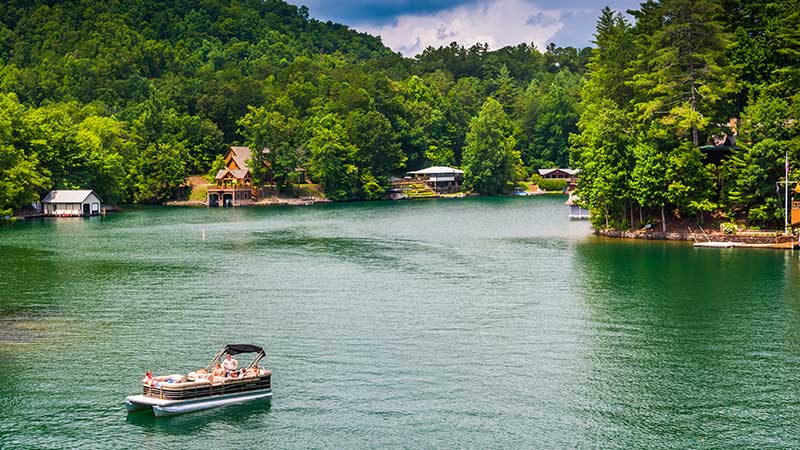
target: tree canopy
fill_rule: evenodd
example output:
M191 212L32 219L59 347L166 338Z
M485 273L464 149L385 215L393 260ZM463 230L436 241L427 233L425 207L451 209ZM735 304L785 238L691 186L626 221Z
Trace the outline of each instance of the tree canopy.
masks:
M267 166L278 189L290 188L301 168L335 200L381 198L391 177L429 165L451 165L464 168L466 185L480 193L495 194L537 169L570 166L580 169L579 194L593 211L597 226L631 227L653 218L702 216L710 211L764 226L780 225L781 210L773 185L783 177L781 154L800 160L800 71L800 0L648 0L625 16L606 7L599 14L593 47L580 49L552 44L541 50L528 43L492 50L485 44L432 47L409 59L391 51L377 38L342 25L309 18L308 11L277 0L188 1L11 0L0 4L0 205L3 214L26 207L52 188L92 188L110 202L162 202L172 196L189 175L205 174L220 166L220 157L230 144L270 149L253 152L255 180L264 182ZM730 156L712 162L706 148L723 141Z

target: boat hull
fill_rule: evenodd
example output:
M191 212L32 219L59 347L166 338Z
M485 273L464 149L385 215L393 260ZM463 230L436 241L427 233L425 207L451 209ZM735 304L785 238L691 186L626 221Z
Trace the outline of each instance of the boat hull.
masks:
M141 395L131 396L126 399L126 409L130 412L136 412L151 409L156 417L168 416L193 412L233 404L272 397L272 389L263 389L254 391L187 400L165 400L157 399Z

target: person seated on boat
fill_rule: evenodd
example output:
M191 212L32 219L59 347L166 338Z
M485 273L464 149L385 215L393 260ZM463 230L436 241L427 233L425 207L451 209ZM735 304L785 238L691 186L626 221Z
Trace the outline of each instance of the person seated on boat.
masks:
M216 378L224 378L225 374L225 371L219 363L218 363L214 369L213 370L209 379L210 379L213 383Z
M222 364L222 368L226 371L226 376L228 376L238 368L238 361L231 357L230 353L228 353L225 359Z
M248 369L245 376L248 377L258 377L260 374L260 369L257 365Z
M142 381L144 385L153 385L153 384L155 380L152 374L152 372L148 371L147 371Z

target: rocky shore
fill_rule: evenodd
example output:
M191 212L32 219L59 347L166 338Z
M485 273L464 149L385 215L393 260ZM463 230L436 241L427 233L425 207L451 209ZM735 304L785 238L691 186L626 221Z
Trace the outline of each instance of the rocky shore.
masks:
M663 232L659 230L632 230L596 229L595 234L606 237L630 239L663 240L671 240L697 242L726 242L753 245L778 245L796 242L798 238L793 235L786 235L779 231L747 231L728 234L716 231L705 230L705 233L699 230L671 231Z

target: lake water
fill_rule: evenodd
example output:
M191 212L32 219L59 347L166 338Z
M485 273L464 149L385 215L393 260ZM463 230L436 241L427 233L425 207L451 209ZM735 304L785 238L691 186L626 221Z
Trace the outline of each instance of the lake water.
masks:
M563 197L495 198L235 209L139 208L101 218L33 221L0 228L0 448L653 448L787 448L800 446L800 254L767 250L695 249L686 243L617 241L592 236L587 222L569 222ZM127 416L122 404L126 395L137 393L143 372L169 373L202 367L224 343L257 343L267 348L266 364L273 370L274 400L161 419L139 414Z

